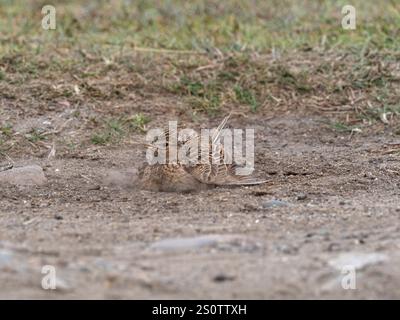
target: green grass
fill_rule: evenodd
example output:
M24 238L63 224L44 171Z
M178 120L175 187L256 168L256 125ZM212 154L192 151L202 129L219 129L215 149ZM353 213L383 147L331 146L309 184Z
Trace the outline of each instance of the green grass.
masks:
M361 113L359 114L359 118L367 121L371 123L373 122L380 121L386 124L390 123L389 122L389 119L395 117L397 118L400 114L400 105L396 104L398 105L385 105L382 107L370 107L363 109Z
M211 92L209 93L203 97L193 97L187 100L189 105L190 104L195 114L198 112L205 112L209 115L213 116L217 114L220 110L221 103L221 99L219 94L215 92Z
M255 96L253 92L238 85L237 85L233 87L236 97L236 99L241 103L248 104L253 112L257 111L258 105L259 105Z
M130 129L135 130L137 130L141 132L145 132L146 130L146 125L150 122L150 118L140 113L139 113L128 119L127 118L128 124Z
M307 111L322 114L327 110L334 110L329 116L335 130L343 131L355 129L345 125L348 117L356 126L371 123L382 123L382 114L389 115L390 124L398 118L400 40L400 1L351 0L357 11L357 30L345 30L341 28L341 8L349 1L237 0L223 2L215 0L167 0L82 1L76 0L55 2L57 13L57 30L45 30L41 28L41 9L45 2L34 0L2 0L0 4L0 100L7 106L13 106L31 118L58 108L65 100L73 110L74 123L85 133L85 141L100 145L116 143L133 133L145 133L150 119L142 113L152 115L153 104L157 115L168 104L175 115L196 119L224 114L231 111L261 115ZM26 136L33 142L47 138L38 128ZM88 118L91 113L99 120L93 124ZM13 124L19 120L6 111ZM1 133L2 140L8 137Z
M25 136L27 140L33 143L47 139L46 138L46 136L45 136L43 131L39 128L34 128L26 134L25 135Z
M349 125L345 123L339 121L335 121L330 123L329 122L329 127L335 131L339 132L340 133L350 133L354 131L355 129L359 129L359 127L357 126Z
M3 124L5 125L0 125L0 154L6 147L7 142L11 141L13 133L14 133L12 126L13 125L7 124Z
M43 53L50 42L64 45L74 45L91 48L88 43L96 43L95 51L103 45L113 46L122 51L133 45L142 47L163 48L181 50L211 50L215 47L228 51L261 50L276 48L285 49L322 47L326 48L349 47L363 47L367 41L371 47L398 49L399 2L387 0L381 2L356 0L350 2L357 8L357 30L341 30L341 8L349 1L312 1L276 0L264 1L260 0L252 1L234 0L222 3L215 0L202 1L196 0L189 2L182 0L161 1L157 0L120 1L100 2L96 4L80 0L64 1L55 5L57 12L57 30L44 31L40 27L42 2L30 0L18 0L14 1L2 1L0 8L0 27L6 39L15 36L30 39L34 36L35 41L7 43L0 51L7 52L18 50L26 46L33 46L36 53Z
M110 131L104 131L106 132L94 133L91 137L91 142L96 145L105 145L109 143L113 140L113 137Z
M6 137L10 137L12 135L13 131L12 125L8 124L6 125L0 126L0 134L5 136Z
M221 102L221 97L224 89L223 87L223 83L213 78L205 80L197 79L193 79L185 75L180 78L179 82L175 82L170 85L166 88L168 91L182 96L186 96L189 104L191 105L194 112L200 111L204 111L210 115L215 115L220 110Z
M91 138L91 142L94 144L99 145L104 145L113 142L115 143L119 141L126 132L124 126L124 121L120 118L113 118L106 121L105 122L104 128L99 132L93 134Z
M287 67L282 65L278 65L274 70L276 82L282 86L294 88L296 90L301 93L307 92L311 91L311 86L306 81L311 77L307 70L302 70L297 72L296 74L288 69Z
M146 131L146 124L150 122L150 118L140 113L130 117L110 118L103 122L103 127L100 131L93 133L90 139L92 144L99 145L106 145L112 143L117 143L123 138L129 134L135 131L142 132L142 133Z
M205 95L206 85L198 81L191 80L187 77L183 77L180 82L180 85L176 86L176 90L180 90L185 94L196 96L201 96Z

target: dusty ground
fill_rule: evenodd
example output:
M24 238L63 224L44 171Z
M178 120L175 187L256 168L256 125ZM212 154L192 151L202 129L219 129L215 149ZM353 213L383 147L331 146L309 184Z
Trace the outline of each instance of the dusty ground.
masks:
M0 187L0 298L80 298L368 298L400 298L400 226L399 222L400 90L399 4L394 1L352 1L357 10L357 30L344 30L341 25L343 1L256 0L252 1L181 0L107 1L90 2L78 0L56 2L57 30L42 30L42 0L5 0L0 3L0 172L2 176L10 161L15 167L36 164L41 166L47 179L46 184L30 187L1 182ZM223 188L187 194L149 192L132 185L131 172L144 161L137 144L149 128L163 126L171 119L192 128L214 128L229 111L232 115L229 125L234 128L255 127L256 168L258 177L269 180L264 186ZM55 266L58 290L44 290L41 286L44 265ZM346 290L342 286L344 266L356 269L356 289Z
M381 145L399 142L387 131L370 137L336 133L320 124L318 118L286 116L268 120L258 119L244 120L238 117L232 121L234 126L252 124L256 129L256 169L271 182L262 186L214 190L189 194L159 193L103 185L101 177L110 170L123 171L133 167L139 156L135 148L126 146L110 150L99 150L95 154L50 160L34 157L15 159L17 165L36 163L44 167L48 182L45 186L30 188L1 186L0 242L1 298L350 298L399 298L400 276L398 271L400 235L399 171L398 154L385 153ZM342 273L329 263L348 252L355 255L359 253L378 253L384 255L384 261L368 263L357 271L357 290L344 290L341 286ZM184 248L173 245L165 247L154 244L163 239L195 237L218 234L216 241L199 248L193 243ZM41 288L41 266L55 265L61 285L58 291L46 291ZM286 206L268 207L269 200L282 199Z

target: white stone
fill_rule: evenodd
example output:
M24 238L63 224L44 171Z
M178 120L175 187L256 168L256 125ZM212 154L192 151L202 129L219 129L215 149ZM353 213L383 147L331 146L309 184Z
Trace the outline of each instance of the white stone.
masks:
M41 167L37 165L30 165L22 167L16 167L9 170L4 171L0 172L0 185L7 183L14 185L19 185L26 186L35 185L39 186L45 184L47 180Z

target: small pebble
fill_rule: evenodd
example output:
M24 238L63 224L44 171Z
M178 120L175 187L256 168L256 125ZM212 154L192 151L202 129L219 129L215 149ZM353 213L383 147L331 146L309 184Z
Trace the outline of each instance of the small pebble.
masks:
M289 203L285 201L279 200L270 200L272 201L267 201L262 204L262 207L265 209L270 208L281 207L285 207L289 205Z
M7 183L14 185L29 185L27 186L36 185L38 186L46 184L47 180L41 167L37 165L28 165L30 166L19 167L15 167L9 170L4 171L0 172L0 184Z
M299 200L303 200L307 199L307 195L303 193L301 193L297 195L296 199Z
M228 275L222 273L217 275L213 278L213 281L218 282L232 281L236 278L234 276Z

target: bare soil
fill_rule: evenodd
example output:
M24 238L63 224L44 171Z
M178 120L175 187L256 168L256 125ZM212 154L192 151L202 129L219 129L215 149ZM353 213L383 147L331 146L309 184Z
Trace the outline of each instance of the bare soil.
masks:
M68 299L73 298L193 299L216 298L224 299L353 298L400 298L400 246L399 156L396 143L400 142L388 126L379 125L374 132L352 133L334 131L325 124L323 116L305 113L284 113L270 116L253 114L233 116L230 126L238 128L251 127L256 128L256 168L258 176L269 179L268 184L252 187L222 188L185 194L143 191L129 183L129 173L143 160L141 151L134 144L122 143L105 147L92 146L78 150L60 149L54 158L47 159L47 151L28 152L23 147L10 154L16 166L36 163L44 168L48 183L39 187L0 186L0 298ZM331 263L344 254L356 256L361 253L382 255L386 259L361 264L357 270L357 289L345 291L340 284L344 274ZM56 266L58 290L44 290L41 286L43 265ZM211 235L217 240L200 246L198 238L192 239L192 245L177 246L183 239ZM152 109L157 124L176 119L176 115ZM18 120L22 126L25 119L43 121L40 114L25 115ZM175 245L163 246L165 239L177 239ZM273 200L281 200L283 205L275 207L268 205ZM50 120L64 122L54 113L49 113ZM105 176L114 176L114 184L106 183ZM209 123L216 124L221 120L217 117Z

